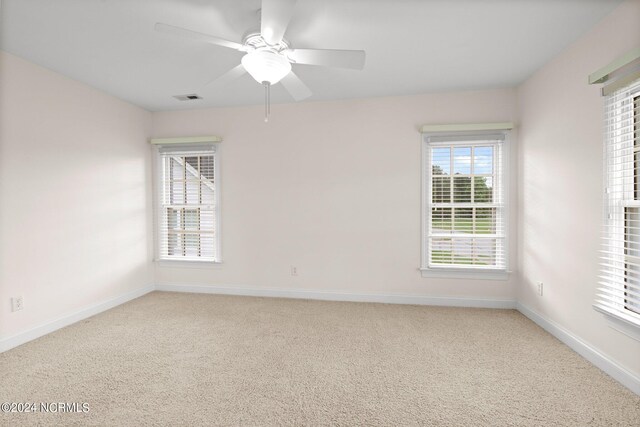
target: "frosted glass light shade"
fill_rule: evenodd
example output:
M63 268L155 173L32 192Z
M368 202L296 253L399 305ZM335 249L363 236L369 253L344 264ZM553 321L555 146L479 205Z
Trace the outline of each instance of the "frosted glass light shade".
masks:
M291 71L291 64L284 56L277 53L265 50L266 51L255 51L247 53L241 60L242 64L246 70L257 82L262 83L267 82L271 84L277 83Z

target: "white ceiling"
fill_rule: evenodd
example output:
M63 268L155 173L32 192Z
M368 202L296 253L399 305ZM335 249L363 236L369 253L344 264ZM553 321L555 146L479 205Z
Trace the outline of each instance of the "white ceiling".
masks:
M312 101L411 94L514 86L521 82L612 10L621 0L299 0L286 36L294 48L364 49L367 53L365 70L358 71L295 65L294 70L313 92ZM210 44L176 38L153 31L155 22L168 23L240 42L247 29L259 26L259 0L3 0L0 45L2 49L152 111L204 107L259 104L263 102L263 88L247 74L226 87L206 86L207 82L237 65L243 53ZM272 89L272 102L292 102L291 98L279 84ZM171 96L198 92L204 100L178 102Z

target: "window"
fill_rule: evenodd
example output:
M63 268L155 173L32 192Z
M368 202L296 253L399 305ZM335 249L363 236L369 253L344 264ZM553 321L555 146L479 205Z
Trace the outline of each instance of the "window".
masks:
M423 247L423 275L429 276L436 272L458 271L484 277L482 273L497 273L498 279L506 275L507 259L504 148L507 132L469 132L425 133L423 147L424 160Z
M176 260L220 262L219 219L219 202L218 157L215 144L200 144L188 146L160 146L158 152L158 171L159 175L158 192L158 228L157 232L158 256L159 260Z
M604 157L605 187L604 238L599 286L595 305L597 309L629 323L640 326L640 79L634 83L608 95L605 102L605 153Z

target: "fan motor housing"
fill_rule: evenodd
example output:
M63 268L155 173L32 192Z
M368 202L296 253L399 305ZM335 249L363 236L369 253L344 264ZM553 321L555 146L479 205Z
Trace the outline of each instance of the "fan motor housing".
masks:
M243 38L243 45L252 49L257 50L263 50L267 49L279 53L285 50L290 48L289 42L283 38L278 45L270 45L265 41L260 32L260 30L250 30Z

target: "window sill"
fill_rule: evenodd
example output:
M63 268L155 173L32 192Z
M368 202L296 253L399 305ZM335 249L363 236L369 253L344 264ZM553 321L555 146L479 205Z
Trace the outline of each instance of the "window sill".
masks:
M635 321L627 318L613 311L611 311L606 308L597 305L593 305L595 310L603 314L608 324L608 326L626 335L635 340L640 341L640 324L635 323Z
M474 269L454 268L420 268L421 274L423 278L440 278L461 279L484 280L497 280L504 281L508 280L510 272L505 270Z
M155 261L156 265L160 267L175 268L186 268L209 269L217 269L222 268L222 261L191 260L172 259L156 259Z

